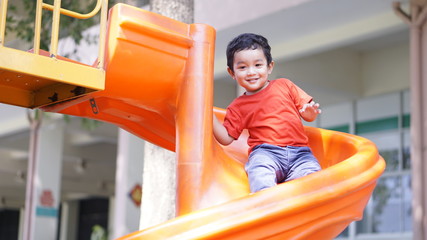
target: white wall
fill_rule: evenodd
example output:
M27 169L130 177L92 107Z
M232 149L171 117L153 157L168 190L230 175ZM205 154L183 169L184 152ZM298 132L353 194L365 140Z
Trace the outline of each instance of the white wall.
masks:
M340 102L353 100L369 96L398 91L409 88L409 47L407 43L402 43L371 51L359 51L348 49L344 49L336 50L307 57L288 62L277 64L273 73L273 77L288 77L305 90L325 105L335 104Z
M23 131L23 130L28 128L29 127L29 123L27 117L27 110L24 108L13 106L12 105L0 104L1 127L0 130L0 137L7 135L13 134L17 132Z
M409 45L407 43L403 44L394 45L377 50L367 52L362 54L361 70L363 85L363 96L370 96L390 92L396 91L409 88L410 73L409 72Z
M235 81L230 77L226 77L226 78L220 80L216 80L214 83L214 106L224 108L226 108L236 96L236 88L237 86Z
M264 0L261 2L257 0L247 0L243 1L227 0L195 0L195 22L208 24L219 30L231 27L275 12L313 0L298 0L288 1Z
M357 52L349 50L335 50L328 52L314 55L292 61L286 61L279 63L276 62L275 70L273 71L272 78L283 77L289 78L300 87L315 98L322 104L330 104L343 101L357 99L361 94L362 87L360 79L361 78L360 65L360 56Z

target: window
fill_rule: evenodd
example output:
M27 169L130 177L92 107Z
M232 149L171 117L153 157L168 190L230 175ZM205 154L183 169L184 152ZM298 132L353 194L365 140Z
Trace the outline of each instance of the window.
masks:
M385 171L378 181L375 189L364 211L364 216L362 220L351 224L348 228L339 235L337 239L354 239L358 240L367 239L411 239L412 223L412 212L411 201L412 197L411 180L410 143L409 122L409 91L395 93L367 98L351 103L336 105L322 109L325 114L341 113L346 106L352 112L346 117L340 116L332 120L336 115L326 117L322 116L321 127L336 130L344 129L348 132L362 136L374 142L377 146L381 156L385 159L387 165Z

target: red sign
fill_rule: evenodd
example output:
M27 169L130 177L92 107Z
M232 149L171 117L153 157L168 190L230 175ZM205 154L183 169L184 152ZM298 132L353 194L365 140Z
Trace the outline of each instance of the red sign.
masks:
M42 194L40 196L40 202L41 206L46 207L53 207L54 203L54 200L53 195L51 190L43 190Z
M141 185L137 184L131 189L129 195L132 201L135 205L139 207L141 205L142 193L142 189Z

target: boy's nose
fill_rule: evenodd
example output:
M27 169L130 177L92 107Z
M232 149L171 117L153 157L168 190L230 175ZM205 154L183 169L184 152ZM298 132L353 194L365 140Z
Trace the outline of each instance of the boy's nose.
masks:
M248 70L247 74L250 75L254 74L255 73L255 69L253 67L249 67Z

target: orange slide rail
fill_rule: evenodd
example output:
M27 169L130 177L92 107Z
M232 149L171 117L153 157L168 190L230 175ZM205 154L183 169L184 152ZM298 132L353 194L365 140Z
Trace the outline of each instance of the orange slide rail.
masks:
M385 163L372 142L357 136L315 128L307 127L311 147L324 170L251 195L243 166L247 158L246 135L226 148L215 142L212 131L212 113L223 119L225 110L213 108L213 72L215 31L212 27L201 24L186 24L149 12L119 3L110 10L107 38L105 69L106 73L105 90L61 103L43 107L45 111L57 112L110 122L146 140L177 153L177 218L156 226L127 235L120 239L320 239L333 239L353 221L360 220L377 180L384 170Z

